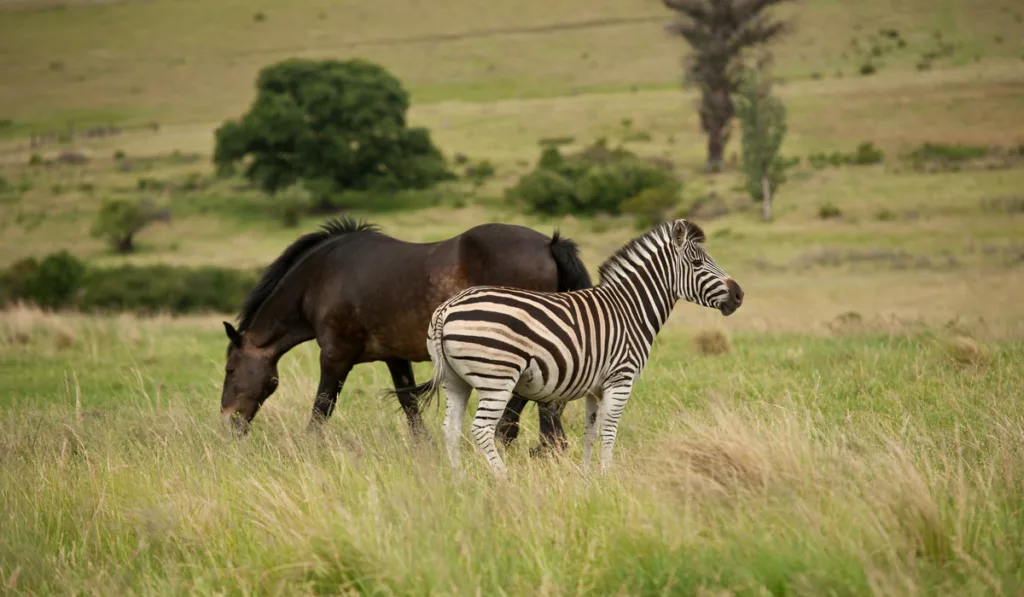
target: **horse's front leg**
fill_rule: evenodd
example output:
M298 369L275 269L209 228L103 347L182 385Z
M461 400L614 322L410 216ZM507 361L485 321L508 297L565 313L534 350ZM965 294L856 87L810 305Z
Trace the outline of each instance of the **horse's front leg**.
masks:
M317 430L329 419L335 407L337 400L347 376L355 364L355 360L348 351L342 352L326 346L321 346L320 361L320 379L308 429Z

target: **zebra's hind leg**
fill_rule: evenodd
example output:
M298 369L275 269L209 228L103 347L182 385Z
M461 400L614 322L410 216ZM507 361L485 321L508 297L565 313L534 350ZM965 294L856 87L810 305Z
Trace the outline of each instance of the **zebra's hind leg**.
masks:
M597 422L599 415L599 408L601 403L596 395L589 393L585 399L585 420L583 454L583 466L584 472L588 472L592 455L592 447L597 434Z
M495 443L495 431L500 418L506 406L512 395L511 389L484 388L477 388L479 395L479 401L477 409L472 425L472 434L478 446L483 453L494 472L500 476L504 476L506 472L506 467L497 450Z
M458 375L446 362L439 365L449 368L445 372L443 385L446 397L445 416L443 426L443 433L449 460L453 471L458 472L460 465L459 444L462 434L463 421L469 398L472 391L472 386Z
M613 449L616 438L619 419L630 396L633 382L633 377L627 377L604 388L600 411L598 418L601 424L601 441L602 445L601 458L601 473L606 474L612 466L613 454Z

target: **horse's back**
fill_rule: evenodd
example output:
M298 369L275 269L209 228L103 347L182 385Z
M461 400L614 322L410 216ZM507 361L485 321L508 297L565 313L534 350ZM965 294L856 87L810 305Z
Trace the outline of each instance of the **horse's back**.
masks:
M433 243L410 243L379 234L369 234L337 244L334 253L322 265L327 275L316 300L321 324L363 344L359 361L366 362L394 358L416 361L430 360L426 348L426 332L433 311L451 297L468 288L476 286L499 286L552 292L557 290L558 270L550 249L551 238L527 227L501 224L486 224L469 229L456 237Z
M558 280L557 266L551 252L551 237L524 226L501 224L485 224L470 229L459 237L459 260L466 279L466 287L477 286L503 286L542 291L556 291Z

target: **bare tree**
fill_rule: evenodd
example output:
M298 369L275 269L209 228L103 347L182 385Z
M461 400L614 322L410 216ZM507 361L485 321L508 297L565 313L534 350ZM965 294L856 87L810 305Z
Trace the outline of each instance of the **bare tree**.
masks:
M775 5L793 0L662 0L666 7L678 13L679 18L668 26L669 33L683 38L693 51L685 58L685 82L698 86L701 91L699 113L702 130L708 135L708 154L706 167L707 171L720 171L723 165L724 149L730 134L730 123L735 113L732 96L738 87L742 70L742 60L745 51L772 41L788 28L788 23L773 18L766 10Z

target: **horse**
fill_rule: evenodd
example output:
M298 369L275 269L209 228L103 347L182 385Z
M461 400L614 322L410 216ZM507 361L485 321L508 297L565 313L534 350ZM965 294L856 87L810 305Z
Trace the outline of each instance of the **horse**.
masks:
M400 405L415 436L425 435L418 402L410 388L416 386L411 363L430 360L426 340L430 316L441 303L466 288L482 285L511 287L537 291L560 292L588 288L593 285L574 242L555 231L551 237L523 226L493 223L476 226L451 239L428 243L405 242L383 234L376 225L346 217L326 221L318 230L299 237L272 262L242 305L236 326L223 322L229 341L221 401L222 418L230 420L235 431L245 435L259 409L278 387L277 363L293 347L315 338L320 348L320 378L308 430L316 430L330 418L349 372L355 364L382 361L388 366ZM532 452L567 446L561 420L563 405L539 406L541 442ZM497 436L509 445L519 434L519 419L527 400L514 396L504 412Z

